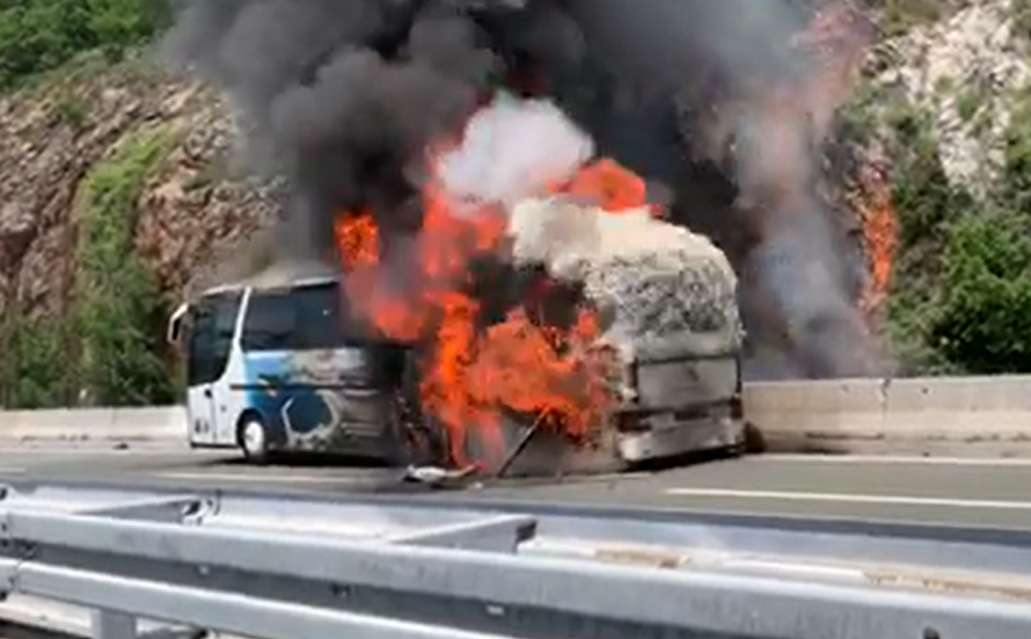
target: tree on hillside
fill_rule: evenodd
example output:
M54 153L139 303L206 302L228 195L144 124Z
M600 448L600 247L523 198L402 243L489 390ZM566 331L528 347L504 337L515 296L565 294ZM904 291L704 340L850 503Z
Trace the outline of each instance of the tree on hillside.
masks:
M943 354L969 372L978 374L1021 373L1031 372L1031 243L1031 225L1025 213L993 212L986 214L964 216L950 228L944 256L946 268L940 292L939 304L932 329L934 339Z
M168 0L0 0L0 90L10 88L28 77L57 68L83 52L101 50L109 57L118 58L129 48L140 45L168 26L170 19Z

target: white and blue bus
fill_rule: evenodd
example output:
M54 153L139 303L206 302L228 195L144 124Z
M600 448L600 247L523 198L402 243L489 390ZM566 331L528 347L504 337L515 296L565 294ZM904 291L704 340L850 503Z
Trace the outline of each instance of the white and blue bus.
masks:
M241 448L248 461L263 462L274 451L327 452L396 461L407 454L406 438L423 423L412 411L417 402L406 391L412 387L410 350L403 345L365 338L349 318L338 276L316 265L299 268L280 267L243 282L207 290L174 312L169 325L169 339L181 345L185 355L186 403L190 445L195 448ZM435 433L423 432L421 444L435 441Z
M186 364L186 403L190 446L197 448L239 447L248 461L263 462L274 452L306 451L375 458L395 464L448 462L447 433L419 410L414 349L409 345L364 337L360 326L351 320L337 274L321 266L277 267L248 280L208 290L175 311L169 325L169 338L184 347ZM604 443L595 449L617 468L705 449L742 448L746 436L741 408L741 377L738 332L732 322L706 336L670 339L640 350L626 366L620 384L625 400L609 417ZM503 435L516 448L520 430L515 422ZM478 444L471 440L462 444L472 452Z

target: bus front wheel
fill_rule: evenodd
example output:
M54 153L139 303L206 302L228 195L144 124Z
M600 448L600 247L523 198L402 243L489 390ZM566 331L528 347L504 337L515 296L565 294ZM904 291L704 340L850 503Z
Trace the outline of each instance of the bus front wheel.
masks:
M246 461L255 464L265 464L268 460L268 430L261 418L256 415L250 415L243 417L238 428L238 440Z

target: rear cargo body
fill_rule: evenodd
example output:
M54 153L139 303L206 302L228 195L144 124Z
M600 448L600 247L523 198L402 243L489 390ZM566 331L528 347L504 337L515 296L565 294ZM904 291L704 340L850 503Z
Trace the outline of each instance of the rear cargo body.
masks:
M634 392L613 416L613 424L618 434L619 455L626 463L635 463L692 452L736 447L744 444L744 425L741 407L741 382L739 353L730 351L700 355L687 352L648 353L627 365L628 389Z

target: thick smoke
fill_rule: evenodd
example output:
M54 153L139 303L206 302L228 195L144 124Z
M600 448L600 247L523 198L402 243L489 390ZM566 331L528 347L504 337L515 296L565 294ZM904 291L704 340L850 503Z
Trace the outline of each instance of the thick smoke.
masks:
M567 180L594 155L594 145L589 136L577 129L553 103L541 100L511 100L503 97L490 107L477 112L466 125L463 143L459 148L442 156L438 172L448 192L459 199L468 198L478 201L497 202L510 209L520 201L543 192L549 185Z
M781 0L185 0L166 44L170 60L224 87L244 114L250 158L256 166L286 177L293 195L283 225L284 244L297 257L323 256L332 248L331 222L340 211L369 206L388 239L417 233L421 217L417 200L426 146L453 132L498 87L549 98L593 137L597 152L614 157L648 179L660 182L673 194L672 218L710 236L727 251L742 276L742 310L753 342L770 344L786 358L778 372L814 376L866 374L866 339L854 296L860 281L825 204L817 194L819 143L842 91L813 53L792 40L810 23L811 1Z

